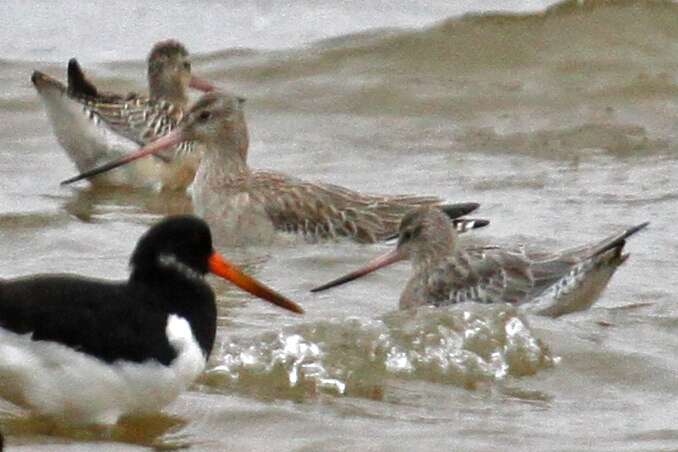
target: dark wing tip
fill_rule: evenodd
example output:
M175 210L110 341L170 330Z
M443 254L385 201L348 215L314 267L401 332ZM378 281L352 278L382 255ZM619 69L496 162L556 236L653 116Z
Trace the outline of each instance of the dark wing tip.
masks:
M490 221L486 219L468 218L457 218L452 220L452 224L454 228L458 233L462 233L467 232L474 229L478 229L489 225ZM395 240L399 238L399 231L383 238L382 242L389 242Z
M475 224L474 227L474 228L478 228L488 226L490 223L490 221L485 219L477 219Z
M640 231L641 230L646 228L650 224L649 220L631 228L626 231L625 236L626 238Z
M480 204L473 202L469 202L465 203L445 204L438 207L451 219L455 219L464 215L466 215L474 211L479 208Z
M452 223L457 232L461 233L480 228L490 225L490 221L485 219L467 218L461 218L459 219L453 219Z
M621 251L626 242L626 239L645 228L651 223L648 221L637 225L626 230L614 238L608 243L606 243L594 252L594 255L600 255L607 251L611 249L617 248Z
M68 83L68 90L70 94L78 96L93 97L97 97L99 93L96 87L90 82L86 78L79 64L75 58L71 58L68 63L67 75Z

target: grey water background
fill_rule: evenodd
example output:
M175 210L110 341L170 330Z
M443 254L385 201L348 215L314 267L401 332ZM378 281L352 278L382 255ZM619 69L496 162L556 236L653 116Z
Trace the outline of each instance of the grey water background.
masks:
M361 246L345 242L220 250L261 279L303 304L309 314L298 319L259 303L213 280L219 299L220 335L205 376L158 417L126 421L112 433L52 426L0 400L0 425L10 446L32 450L90 450L95 442L107 450L191 446L197 450L502 450L678 450L676 261L678 110L678 5L663 1L325 2L112 2L25 2L6 0L0 4L0 278L59 270L115 279L126 276L127 259L139 235L159 217L192 209L186 195L60 187L58 183L75 171L57 144L29 78L33 68L63 78L67 59L76 55L100 86L113 91L145 90L145 55L154 42L171 36L184 42L194 56L194 71L247 98L251 165L372 192L436 194L452 200L481 202L480 215L492 220L491 226L475 234L480 239L505 244L528 243L556 249L595 240L623 227L649 220L650 228L627 243L631 258L617 273L599 302L589 311L553 320L522 314L508 307L460 306L411 314L393 312L410 270L406 263L318 297L307 290L384 252L386 245Z

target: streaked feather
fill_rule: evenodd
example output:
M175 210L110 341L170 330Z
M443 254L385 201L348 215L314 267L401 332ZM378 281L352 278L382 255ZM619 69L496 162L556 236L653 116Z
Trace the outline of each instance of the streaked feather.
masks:
M444 200L433 196L416 196L404 195L380 196L365 194L330 184L311 183L278 173L259 171L247 176L248 190L255 201L264 205L267 213L276 228L281 231L301 233L312 240L325 239L336 239L340 237L350 237L359 242L370 243L384 240L396 233L403 215L414 207L441 204Z
M112 131L140 145L146 144L173 131L184 117L185 113L183 106L161 99L154 99L134 93L123 96L100 91L93 82L87 79L84 73L75 59L70 59L68 67L68 87L67 92L69 97L83 106L83 110L93 120L103 120ZM176 150L177 154L185 155L194 149L194 145L190 143L182 143Z
M427 302L437 305L443 305L469 301L484 303L506 302L517 305L532 302L543 305L548 315L558 316L571 311L564 307L562 301L587 307L595 300L579 300L577 304L572 299L602 269L607 268L609 275L599 283L600 287L592 288L593 293L599 294L617 267L625 261L622 250L628 237L648 225L644 223L620 233L612 235L598 242L559 252L529 254L522 250L512 250L495 247L483 247L455 250L450 255L430 266L423 265L410 281L410 285L422 285L418 292L426 294Z

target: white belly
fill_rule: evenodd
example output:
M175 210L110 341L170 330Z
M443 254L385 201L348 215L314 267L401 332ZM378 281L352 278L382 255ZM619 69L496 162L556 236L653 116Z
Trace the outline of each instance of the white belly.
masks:
M562 283L552 287L541 296L527 305L527 309L541 315L555 317L589 309L600 297L619 265L600 263L592 265L589 269L582 271L574 277L564 277Z
M18 335L0 327L0 396L43 415L49 416L68 423L80 423L113 424L123 414L140 414L158 411L171 402L194 381L204 369L205 359L187 321L175 315L169 315L165 334L178 354L170 366L165 366L154 360L141 363L121 361L110 364L57 343L42 341L32 341L29 334Z

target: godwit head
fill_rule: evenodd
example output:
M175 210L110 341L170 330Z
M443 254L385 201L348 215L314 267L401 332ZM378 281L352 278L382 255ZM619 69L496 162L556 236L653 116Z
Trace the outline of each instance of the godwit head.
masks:
M184 139L200 142L213 153L220 153L230 160L237 160L246 165L249 143L249 137L243 109L245 98L215 92L211 92L204 95L193 105L179 131Z
M148 82L151 99L161 99L181 105L186 105L188 101L186 91L189 86L202 91L210 91L214 89L212 85L207 82L192 75L191 70L191 61L187 50L182 44L175 40L170 39L156 43L149 54L148 59Z
M382 268L403 260L411 260L416 273L420 273L446 257L454 251L457 235L455 228L451 227L450 220L458 217L457 212L451 209L447 213L435 206L424 206L407 213L402 219L400 225L397 245L395 249L374 259L361 268L344 276L312 289L312 292L319 292L357 279Z
M401 259L406 259L411 261L415 267L428 264L451 253L454 249L457 239L457 233L455 229L450 227L449 215L439 208L429 206L425 206L414 210L405 215L401 221L397 246L396 250Z

